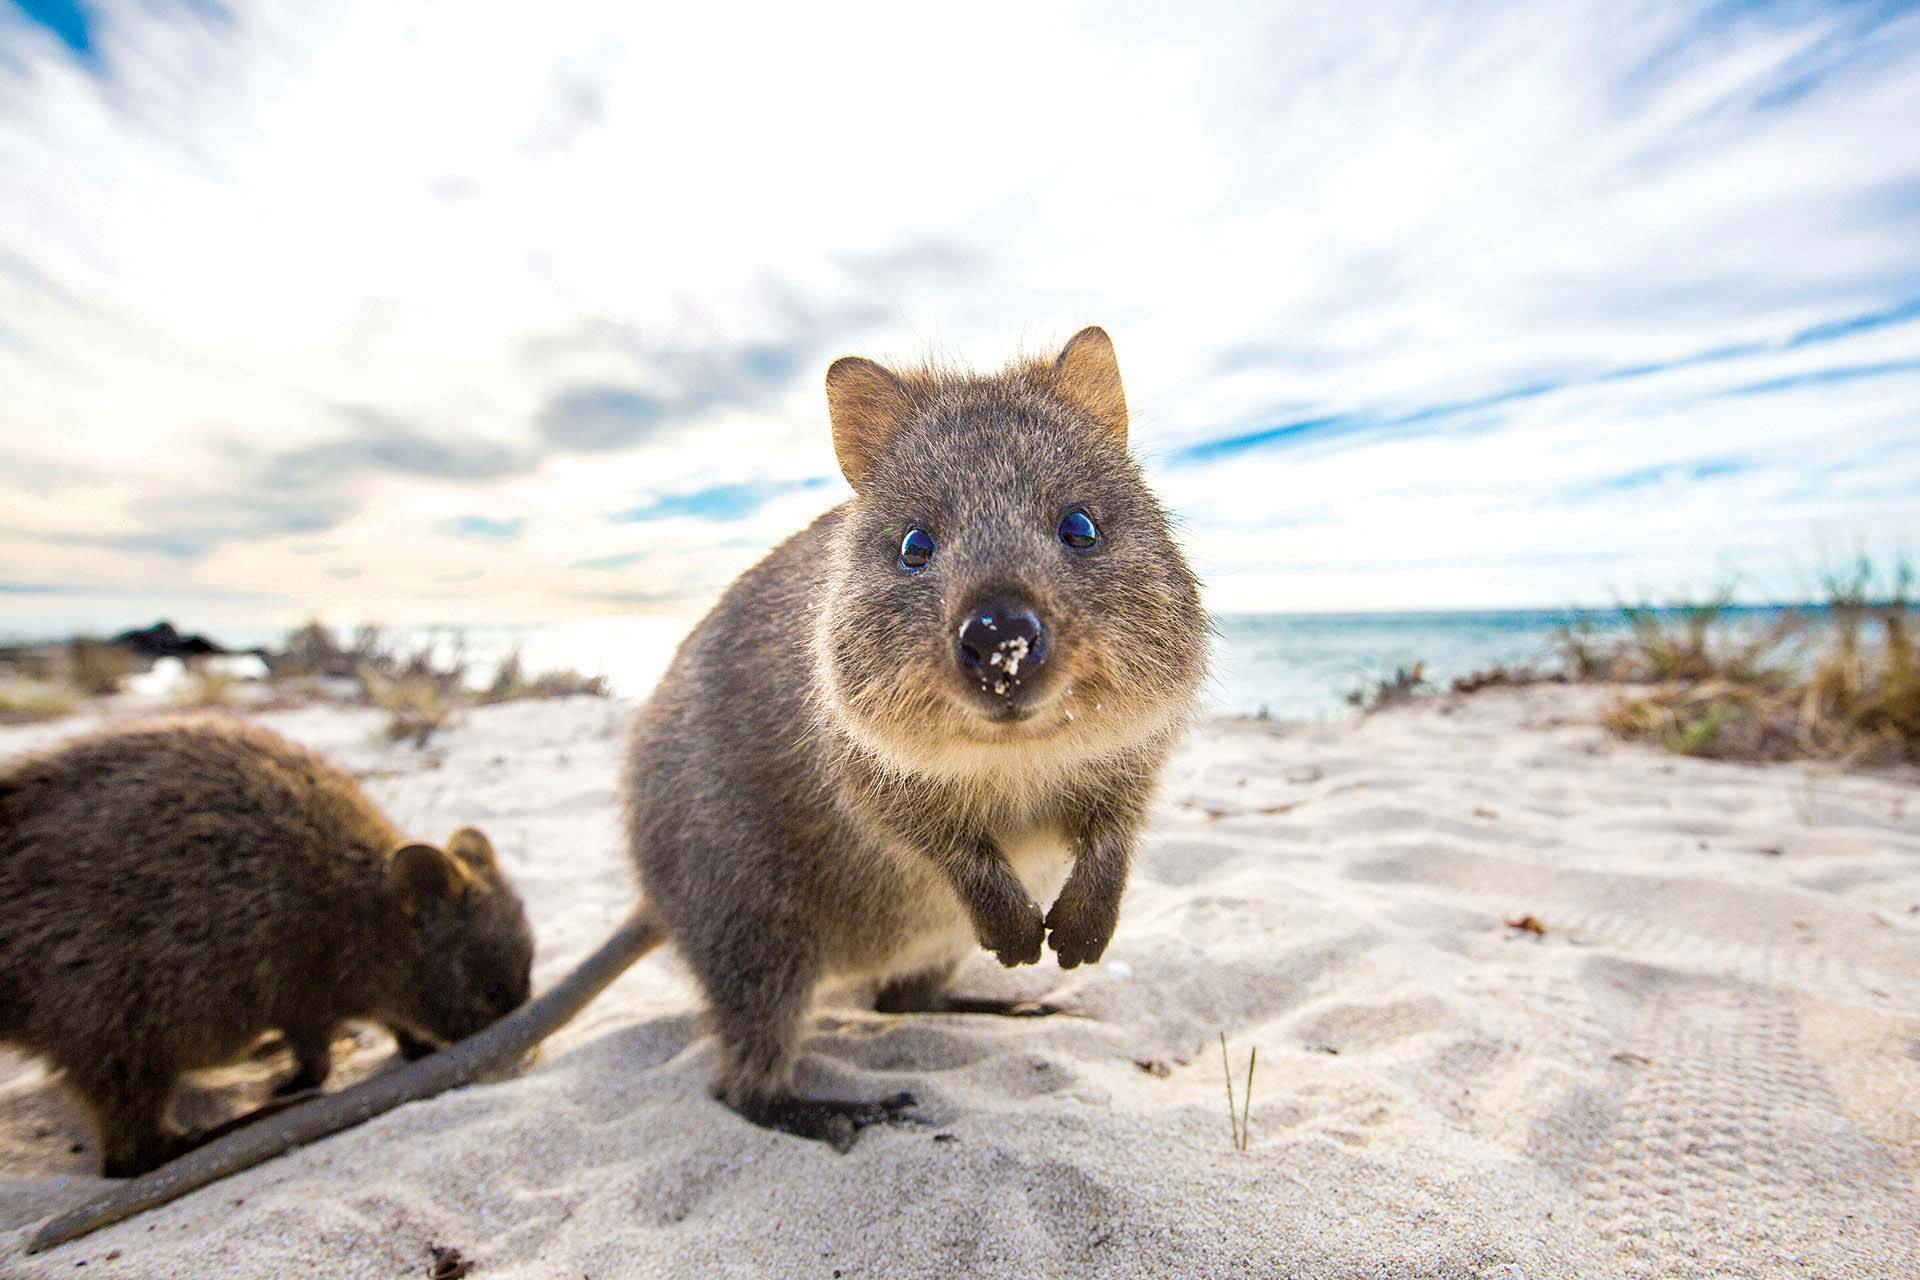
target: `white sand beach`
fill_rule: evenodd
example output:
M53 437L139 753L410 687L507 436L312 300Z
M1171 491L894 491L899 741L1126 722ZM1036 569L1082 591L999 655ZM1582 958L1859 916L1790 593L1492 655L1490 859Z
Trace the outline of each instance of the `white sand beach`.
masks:
M1920 797L1911 780L1691 761L1615 742L1592 722L1605 690L1545 688L1425 703L1350 724L1203 723L1170 770L1107 961L1071 972L970 961L959 989L1064 1000L1078 1017L879 1016L843 999L821 1007L802 1082L840 1097L916 1092L924 1126L869 1129L850 1154L749 1126L706 1096L714 1056L688 976L668 950L630 971L518 1075L414 1105L43 1256L20 1252L34 1223L101 1187L85 1118L54 1077L0 1051L0 1276L429 1276L435 1247L456 1249L476 1277L764 1276L1905 1277L1920 1275ZM616 778L627 707L582 699L476 709L425 751L380 741L378 712L320 707L262 718L347 762L408 832L435 840L463 822L487 829L525 898L541 944L535 984L550 984L601 940L632 902L617 818ZM194 1082L179 1109L200 1124L254 1106L286 1060L279 1055ZM1237 1090L1257 1046L1248 1151L1232 1147L1218 1034L1229 1037ZM391 1042L369 1029L346 1045L334 1087L388 1066ZM79 719L0 732L5 754L87 727Z

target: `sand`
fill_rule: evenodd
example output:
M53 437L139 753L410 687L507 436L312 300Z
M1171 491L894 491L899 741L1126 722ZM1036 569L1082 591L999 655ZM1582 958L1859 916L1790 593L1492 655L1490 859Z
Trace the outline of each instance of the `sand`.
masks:
M916 1091L924 1126L869 1130L849 1155L745 1125L706 1096L713 1057L688 974L667 951L627 974L519 1075L412 1106L45 1256L20 1255L31 1224L99 1187L87 1125L55 1077L0 1050L0 1276L126 1276L428 1276L435 1246L457 1249L477 1277L764 1276L1920 1276L1920 795L1909 780L1681 760L1613 742L1590 722L1604 691L1540 689L1417 706L1352 724L1203 723L1171 769L1107 962L1071 972L970 961L962 990L1065 1000L1080 1017L878 1016L844 999L822 1003L803 1081L845 1097ZM535 982L550 983L605 935L631 900L615 812L621 706L580 700L480 709L426 751L378 742L375 713L318 708L262 718L348 762L409 832L436 839L465 821L488 829L525 896L542 944ZM200 1123L251 1106L286 1060L275 1056L195 1081L180 1111ZM1239 1089L1249 1049L1259 1047L1247 1151L1233 1149L1218 1035L1227 1034ZM371 1029L344 1045L340 1084L387 1067L391 1044ZM74 731L78 722L0 732L1 753Z

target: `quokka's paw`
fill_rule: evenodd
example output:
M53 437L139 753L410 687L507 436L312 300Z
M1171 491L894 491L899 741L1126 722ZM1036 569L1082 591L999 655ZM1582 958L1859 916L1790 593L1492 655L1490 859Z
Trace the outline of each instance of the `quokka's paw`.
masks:
M1045 923L1049 931L1048 941L1063 969L1069 969L1098 960L1109 945L1117 922L1118 905L1077 893L1070 882L1047 915Z
M855 1102L805 1099L796 1097L778 1097L745 1103L736 1108L741 1115L756 1125L824 1143L843 1155L850 1151L862 1130L877 1125L904 1125L925 1123L911 1113L918 1103L911 1092L901 1092L876 1102Z
M1005 911L988 918L976 919L976 934L982 946L993 953L1004 966L1011 967L1026 964L1036 964L1042 956L1046 931L1045 920L1036 904L1028 902L1016 905L1010 904Z

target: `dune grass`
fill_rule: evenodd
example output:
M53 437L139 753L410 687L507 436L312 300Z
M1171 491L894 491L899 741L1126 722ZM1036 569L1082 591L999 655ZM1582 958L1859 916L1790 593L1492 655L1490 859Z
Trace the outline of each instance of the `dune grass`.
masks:
M229 673L203 669L192 669L190 680L176 698L181 706L199 709L217 709L229 707L234 703L239 680Z
M463 633L452 631L449 644L403 649L378 626L360 626L345 644L320 620L314 619L290 633L281 651L270 658L276 681L350 676L363 700L389 713L385 733L393 741L411 741L422 748L464 709L524 699L578 696L611 697L608 680L569 669L556 669L529 674L517 649L501 659L484 685L472 683Z
M1681 754L1740 760L1818 759L1847 764L1920 763L1920 649L1916 649L1913 565L1902 557L1884 574L1864 555L1847 568L1822 575L1825 609L1817 616L1791 612L1758 634L1730 639L1712 628L1712 618L1676 637L1669 628L1643 638L1636 629L1632 655L1654 688L1624 697L1608 716L1608 727L1623 738L1653 741Z
M546 699L576 696L610 697L610 684L604 676L588 676L569 668L547 670L530 676L525 673L520 652L516 649L500 662L489 685L479 693L481 703L494 703L524 699Z
M1821 760L1843 765L1920 763L1920 648L1916 648L1915 570L1905 556L1884 567L1864 554L1818 576L1822 598L1817 607L1787 611L1765 623L1731 614L1732 584L1724 584L1705 600L1620 605L1617 627L1603 631L1591 618L1564 629L1557 639L1555 665L1494 667L1452 682L1454 693L1546 682L1600 682L1631 686L1606 714L1605 725L1622 739L1649 742L1679 754L1743 761Z
M117 692L123 679L141 668L139 660L130 648L107 642L88 639L75 639L68 646L65 680L87 697L107 696Z
M0 723L26 723L58 718L75 710L86 700L83 691L64 683L24 678L0 680Z
M431 678L390 676L367 666L359 674L360 686L366 701L388 713L385 735L392 741L411 741L416 748L426 747L434 733L446 726L456 710L456 697L448 688Z
M1364 714L1370 714L1408 703L1434 690L1426 678L1424 663L1417 662L1410 667L1398 667L1389 675L1368 678L1343 695L1346 702Z

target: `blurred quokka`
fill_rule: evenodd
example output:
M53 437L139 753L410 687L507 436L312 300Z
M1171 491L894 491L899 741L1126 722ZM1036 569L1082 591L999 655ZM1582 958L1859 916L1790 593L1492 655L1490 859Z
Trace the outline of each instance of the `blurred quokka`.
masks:
M1049 944L1064 968L1100 958L1113 936L1135 841L1163 762L1192 709L1205 669L1208 629L1194 578L1126 445L1127 408L1112 344L1100 328L1079 332L1056 357L981 376L928 369L894 371L855 356L834 362L825 379L836 454L854 494L744 574L684 642L634 729L627 773L627 821L648 917L678 946L702 984L720 1042L719 1096L753 1121L836 1142L911 1100L848 1105L795 1098L791 1079L812 993L825 980L870 979L887 1011L954 1008L944 990L958 962L978 943L1010 966L1037 962Z
M0 765L0 1039L46 1058L64 1071L94 1113L106 1175L129 1176L162 1163L192 1143L167 1123L169 1100L181 1072L233 1062L269 1028L283 1032L298 1064L282 1093L319 1086L330 1072L330 1043L344 1019L367 1019L390 1027L411 1057L477 1032L526 1001L533 944L520 899L503 876L485 836L463 828L441 849L404 840L341 768L262 728L226 719L160 721L93 734Z

